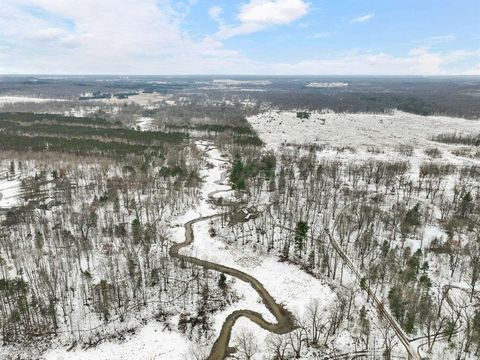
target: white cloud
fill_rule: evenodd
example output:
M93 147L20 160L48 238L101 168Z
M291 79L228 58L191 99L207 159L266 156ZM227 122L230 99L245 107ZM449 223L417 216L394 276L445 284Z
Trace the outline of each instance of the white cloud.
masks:
M446 35L431 36L417 42L417 44L421 44L423 46L428 47L439 44L443 44L451 42L455 40L456 36L452 34L448 34Z
M239 25L221 26L223 37L218 34L196 41L182 30L182 15L172 6L173 0L58 0L3 0L0 16L0 73L89 74L218 74L385 74L409 75L454 74L479 73L479 50L459 50L447 52L431 52L426 46L414 48L407 55L395 56L380 52L351 52L329 57L308 58L297 62L259 62L247 58L237 51L226 48L221 40L228 37L261 30L273 25L288 24L302 16L308 11L308 4L303 1L251 1L239 9ZM62 25L62 21L52 21L47 18L42 19L22 10L26 6L36 6L56 18L65 19L74 26ZM218 9L209 11L211 16L221 18L222 12ZM317 33L317 38L327 37L329 33ZM183 0L183 4L192 5L194 1ZM275 11L270 11L272 4L276 4ZM271 14L266 13L265 6Z
M462 73L462 75L476 75L480 76L480 63L478 63L475 65L470 69L469 69Z
M434 53L422 48L416 48L409 51L408 55L402 56L394 56L380 52L376 53L362 52L354 52L335 57L310 59L291 64L278 64L269 66L271 71L276 74L282 74L286 75L297 74L328 75L434 75L461 74L473 74L475 69L467 70L455 67L457 61L479 57L480 50L472 51L455 51L444 53Z
M225 39L240 35L250 34L264 29L270 26L277 25L283 25L291 23L307 14L309 6L304 0L251 0L246 4L242 5L239 13L237 19L240 23L236 25L227 25L221 26L219 30L215 36L220 39Z
M372 18L376 15L372 13L356 17L351 20L352 22L357 23L361 23L366 22L372 19Z
M334 35L330 32L319 32L314 34L310 37L313 39L319 39L328 38Z
M424 40L431 43L445 43L450 42L456 39L455 35L449 34L448 35L432 36Z
M221 16L223 13L223 8L219 6L214 6L209 9L209 14L210 18L217 22L222 23L223 23Z
M242 6L241 10L237 18L243 23L252 23L265 25L282 24L287 24L303 16L307 13L308 7L307 2L300 0L274 0L270 1L260 0L251 0L250 2Z
M237 52L225 49L222 43L208 39L201 41L194 41L181 28L181 16L171 5L170 0L81 0L6 0L0 19L0 44L5 40L15 42L12 50L0 58L0 67L7 67L16 72L33 73L156 73L199 73L209 69L214 69L220 72L229 72L250 62ZM73 28L53 26L47 18L43 19L23 11L24 7L40 7L42 11L55 17L65 19L74 24Z

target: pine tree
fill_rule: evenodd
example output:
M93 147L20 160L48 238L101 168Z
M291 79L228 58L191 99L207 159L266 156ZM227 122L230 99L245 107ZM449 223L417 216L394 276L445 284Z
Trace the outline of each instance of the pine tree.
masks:
M219 277L218 284L219 288L223 290L224 292L226 289L226 277L224 273L221 273Z
M309 228L306 222L300 220L297 224L295 231L295 238L294 236L295 244L295 250L298 256L301 257L304 246L306 236Z
M315 265L315 254L313 250L311 250L308 257L308 268L311 270L313 270Z
M239 157L237 157L232 167L231 173L230 176L230 180L233 189L244 189L245 185L245 182L243 178L244 169L244 165Z
M141 230L141 226L140 222L138 218L135 218L132 222L132 229L133 243L136 245L140 243L141 241L142 234Z

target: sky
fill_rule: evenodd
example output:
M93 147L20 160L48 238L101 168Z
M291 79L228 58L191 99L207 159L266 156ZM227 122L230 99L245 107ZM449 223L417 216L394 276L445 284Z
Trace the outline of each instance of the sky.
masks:
M0 0L0 74L154 74L158 75L205 74L291 75L480 75L480 0L247 0L239 1L193 0Z

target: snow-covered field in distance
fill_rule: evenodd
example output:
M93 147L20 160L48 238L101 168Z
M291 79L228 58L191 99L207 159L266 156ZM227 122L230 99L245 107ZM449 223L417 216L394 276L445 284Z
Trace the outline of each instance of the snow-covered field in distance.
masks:
M343 82L313 82L308 84L304 87L311 88L339 88L346 87L350 84Z
M271 110L255 116L247 117L248 121L257 132L262 140L270 147L277 147L284 143L303 144L323 144L342 147L349 146L353 147L372 146L394 146L402 144L408 144L423 147L438 144L429 140L435 135L454 132L465 133L480 132L480 121L470 120L440 116L423 116L397 111L392 114L338 113L326 112L328 113L312 112L310 119L298 119L296 111L283 111Z
M270 85L272 81L268 80L243 80L223 79L215 79L211 82L218 84L227 85L227 86L246 85L254 85L261 86Z
M0 96L0 107L4 105L4 104L25 103L40 103L56 101L65 101L65 99L40 98L33 97L13 96Z
M136 126L142 131L148 131L152 129L152 124L154 120L153 118L149 117L141 117L136 120Z

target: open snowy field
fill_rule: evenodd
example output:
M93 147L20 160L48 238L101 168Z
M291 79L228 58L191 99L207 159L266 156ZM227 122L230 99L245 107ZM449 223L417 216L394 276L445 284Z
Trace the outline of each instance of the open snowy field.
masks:
M258 133L262 140L271 147L277 147L283 143L306 144L324 144L341 147L346 146L358 147L365 146L393 146L401 144L409 144L419 146L431 146L436 143L430 141L430 137L443 133L457 132L462 133L480 132L480 122L465 119L435 116L421 116L398 111L391 114L349 114L312 112L310 119L298 119L296 111L278 111L272 110L258 115L246 118Z
M49 360L101 360L122 360L143 359L147 360L160 359L167 359L178 360L188 358L187 354L190 344L189 340L183 335L176 332L170 332L163 329L165 325L157 322L150 322L136 334L124 342L115 343L111 342L102 343L97 347L87 350L70 351L63 349L59 349L53 350L44 355L44 359Z
M0 180L0 209L8 209L12 207L20 205L21 196L20 198L21 192L21 184L20 180Z
M65 101L64 99L60 99L40 98L33 97L13 96L0 96L0 107L1 107L6 104L25 103L40 103L56 101Z
M154 120L153 118L149 117L141 117L136 120L136 126L142 131L147 131L152 129L152 124Z

